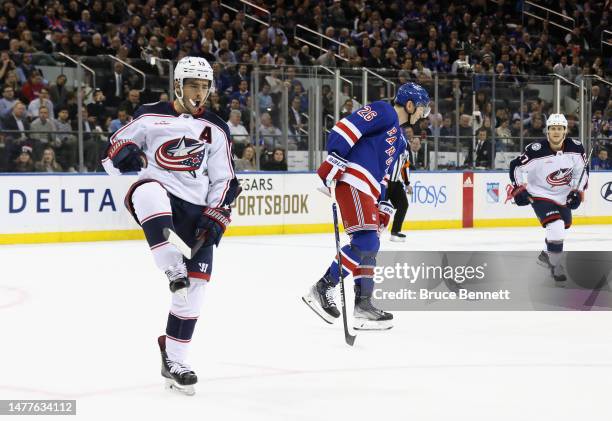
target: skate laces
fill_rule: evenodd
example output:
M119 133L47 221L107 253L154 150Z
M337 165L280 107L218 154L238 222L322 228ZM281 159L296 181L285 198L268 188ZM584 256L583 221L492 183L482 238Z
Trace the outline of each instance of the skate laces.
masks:
M187 373L192 371L190 366L189 365L178 362L172 361L168 359L166 359L167 362L170 369L170 373L180 375Z
M165 271L166 276L168 277L169 281L173 281L182 278L187 278L187 270L185 264L182 262L180 262L176 264L168 267Z
M333 305L334 305L334 289L331 287L327 287L325 291L325 298L328 304Z
M383 311L375 307L372 303L370 298L364 298L361 302L359 306L360 309L364 311L371 312L375 313L379 315L383 315L384 313Z

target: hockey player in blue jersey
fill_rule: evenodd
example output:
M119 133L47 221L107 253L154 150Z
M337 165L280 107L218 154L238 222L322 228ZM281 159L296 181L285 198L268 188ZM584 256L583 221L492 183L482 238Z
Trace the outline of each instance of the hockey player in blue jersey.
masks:
M336 123L328 139L328 156L316 172L328 187L335 183L335 195L340 210L345 231L350 237L350 244L341 249L344 276L352 273L355 284L354 328L360 330L379 330L392 328L393 315L378 309L371 302L374 286L373 275L380 243L379 235L387 226L394 210L389 202L384 201L384 191L390 168L407 147L407 143L402 133L402 127L415 124L429 114L429 95L419 84L407 83L400 87L392 104L382 101L377 101L361 108ZM339 281L339 265L334 261L322 277L303 298L306 304L328 323L333 323L340 313L334 301L334 289Z
M138 172L138 179L130 188L125 199L126 206L143 230L154 260L159 269L167 275L172 298L165 334L157 338L162 357L162 372L169 386L187 394L193 394L197 376L186 363L187 353L199 314L204 292L212 273L213 246L218 244L230 220L230 205L239 190L233 167L229 129L226 123L213 113L204 110L204 103L212 89L213 71L206 59L196 57L185 57L177 63L174 73L175 101L142 105L136 112L134 119L111 136L103 166L112 175L128 172ZM180 251L163 236L165 228L176 232L190 248L200 239L204 244L194 256L185 259Z

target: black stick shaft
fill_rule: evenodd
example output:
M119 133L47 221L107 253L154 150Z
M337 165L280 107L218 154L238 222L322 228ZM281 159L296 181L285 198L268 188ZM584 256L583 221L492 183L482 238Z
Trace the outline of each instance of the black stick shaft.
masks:
M577 184L576 187L577 190L580 190L580 185L583 178L585 174L589 167L591 159L594 149L594 142L590 142L592 143L591 145L589 154L586 160L585 165L582 171L581 175Z
M346 309L346 304L344 284L344 279L340 246L339 226L338 219L337 210L337 206L335 202L332 205L334 227L335 235L335 239L337 255L337 261L339 269L341 300L342 311L344 330L345 336L345 340L348 345L353 346L356 336L350 334L348 326L347 316ZM334 197L335 200L335 194Z

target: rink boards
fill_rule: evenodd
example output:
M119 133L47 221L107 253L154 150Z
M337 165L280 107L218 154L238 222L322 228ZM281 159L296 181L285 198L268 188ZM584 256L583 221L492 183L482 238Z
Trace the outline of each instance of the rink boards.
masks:
M142 232L123 204L125 194L137 176L112 177L100 174L85 175L81 174L43 175L37 174L15 175L7 174L0 177L0 244L47 242L143 239ZM530 207L516 207L508 198L509 179L506 172L414 172L410 175L414 193L408 197L409 206L404 229L431 229L538 225ZM238 175L244 191L234 204L233 221L226 235L263 235L331 232L331 200L317 190L322 184L314 173L244 173ZM575 213L574 224L612 224L612 172L592 172L589 182L585 202Z

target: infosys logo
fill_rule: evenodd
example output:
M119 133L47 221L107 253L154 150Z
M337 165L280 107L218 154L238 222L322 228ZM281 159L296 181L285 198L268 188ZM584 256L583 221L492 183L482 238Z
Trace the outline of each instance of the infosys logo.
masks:
M607 201L612 202L612 181L605 183L602 187L600 193L603 199Z

